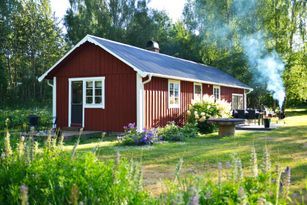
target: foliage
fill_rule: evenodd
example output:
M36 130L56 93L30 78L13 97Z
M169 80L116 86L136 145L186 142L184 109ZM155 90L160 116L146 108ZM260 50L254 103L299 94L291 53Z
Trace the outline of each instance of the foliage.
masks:
M55 62L62 55L65 48L65 44L61 35L61 31L51 11L50 1L46 0L37 1L33 0L16 1L14 0L5 0L0 2L0 34L1 38L0 43L0 91L1 95L0 102L0 106L6 105L12 107L18 105L32 104L37 102L46 103L45 99L50 98L50 88L46 82L42 83L37 82L37 78Z
M189 106L189 110L187 112L188 118L188 122L193 124L197 124L198 128L201 133L208 133L213 132L215 126L211 124L206 121L211 117L218 118L216 117L227 118L231 116L230 110L231 112L231 107L230 103L229 103L224 100L215 100L213 96L204 95L202 100L198 101L195 101Z
M145 203L149 200L148 195L142 188L141 182L142 174L138 164L133 162L129 163L123 160L114 162L112 161L99 161L93 153L76 153L73 158L70 153L62 152L59 147L44 147L41 153L35 151L31 143L28 143L33 139L29 138L26 143L23 152L20 152L23 147L19 145L12 155L1 155L0 162L0 204L19 204L19 199L22 198L23 204L79 204L79 202L85 204L99 204L103 203L110 204L141 204ZM24 143L21 139L19 143Z
M191 49L200 51L194 54L204 63L215 66L234 76L254 88L253 95L248 97L248 106L257 107L264 105L274 106L271 93L266 91L264 83L257 83L261 76L255 72L254 65L248 65L247 61L247 57L244 52L242 39L262 30L264 35L264 39L265 47L270 51L276 51L281 57L287 69L284 72L284 81L286 86L287 98L296 99L303 101L302 92L295 94L297 87L300 81L304 81L304 75L298 75L294 74L292 79L291 69L297 70L295 66L299 65L306 70L306 58L296 56L303 56L306 51L306 23L305 19L307 14L306 9L307 3L303 0L289 1L277 0L273 1L265 0L247 2L239 1L225 1L203 0L188 0L185 6L183 14L183 21L190 39L198 43Z
M181 131L179 126L175 125L175 123L170 123L165 126L166 127L160 128L159 127L158 133L162 140L169 141L183 141L185 140L185 136L184 135Z
M144 0L125 0L127 1L119 0L105 1L93 0L72 0L64 18L65 24L67 28L67 38L68 42L75 44L87 34L91 34L122 42L127 43L144 48L147 41L153 39L159 41L163 44L165 37L166 39L167 30L170 24L170 19L165 13L154 10L148 7L148 1ZM142 33L142 35L136 35L136 33ZM83 25L81 29L79 25Z
M39 118L39 127L42 128L51 128L52 126L52 120L50 111L46 109L40 109L6 109L0 110L0 129L2 129L8 126L8 128L13 129L17 129L27 131L29 126L29 121L28 116L31 115L37 115ZM7 124L6 126L6 122L7 120Z
M183 135L187 138L193 138L198 136L198 129L196 124L189 123L185 123L187 124L183 124L185 125L181 128L180 129Z
M184 141L186 137L179 126L175 125L176 124L172 122L172 123L167 124L165 127L161 128L158 129L158 134L161 138L162 140L169 141Z
M157 141L159 137L158 137L155 129L149 129L151 130L145 129L143 129L143 132L138 132L136 128L135 123L129 123L127 127L124 127L125 131L124 135L122 138L121 144L126 145L150 145Z
M256 176L243 176L243 172L241 161L238 157L234 157L232 164L226 164L224 168L221 162L218 163L218 180L213 180L210 174L200 177L191 176L187 177L180 177L180 173L176 173L176 177L174 181L167 180L167 192L161 195L160 199L163 204L256 204L285 204L289 203L288 192L290 185L290 168L288 167L282 172L278 167L276 172L270 169L262 172ZM252 166L257 166L257 160L252 160ZM282 174L287 177L281 178ZM237 172L239 169L242 173ZM240 173L241 177L237 177Z

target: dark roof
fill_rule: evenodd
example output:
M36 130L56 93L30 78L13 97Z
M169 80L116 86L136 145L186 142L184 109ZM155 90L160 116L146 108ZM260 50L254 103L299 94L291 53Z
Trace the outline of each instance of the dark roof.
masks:
M227 86L244 88L247 89L251 89L250 87L236 79L230 75L216 68L191 61L186 60L163 54L143 49L129 45L105 39L94 36L89 35L86 37L88 41L94 43L109 52L135 69L136 71L155 76L162 77L186 80L203 82L208 83ZM41 76L42 80L48 73L48 70L45 75ZM49 71L59 63L58 61ZM86 42L84 38L79 44L83 41ZM75 48L71 49L74 50Z

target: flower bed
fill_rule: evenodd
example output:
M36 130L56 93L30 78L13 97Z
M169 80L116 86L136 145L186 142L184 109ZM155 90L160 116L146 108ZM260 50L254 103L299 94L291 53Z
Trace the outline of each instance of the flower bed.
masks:
M231 117L231 104L224 100L217 100L212 96L204 95L202 100L193 102L189 107L189 109L187 112L188 118L188 122L192 124L196 124L199 129L200 133L210 133L214 131L215 127L214 125L208 123L207 120L212 117L217 118L221 117L222 118L227 118Z
M143 131L142 132L138 132L135 126L135 123L129 123L128 126L124 127L125 132L123 136L120 140L120 144L127 145L151 145L157 142L162 141L183 141L187 138L196 137L198 133L198 129L192 124L187 124L182 127L180 127L172 123L167 124L165 127L156 129L155 128L151 129L143 129Z

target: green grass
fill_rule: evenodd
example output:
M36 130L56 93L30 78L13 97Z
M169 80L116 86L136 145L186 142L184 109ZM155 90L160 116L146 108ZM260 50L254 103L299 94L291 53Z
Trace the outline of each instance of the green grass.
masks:
M292 169L292 191L302 190L307 184L307 110L289 110L285 121L279 121L283 126L275 130L267 132L249 132L243 131L237 132L235 137L231 137L219 138L216 133L208 135L203 135L197 138L191 139L185 142L167 142L151 146L139 147L117 146L114 138L106 138L103 142L97 143L98 139L83 140L78 148L81 151L90 151L99 144L98 156L102 160L114 158L117 151L119 151L122 157L135 160L142 162L144 171L144 180L146 188L151 192L155 194L161 192L161 180L174 177L175 167L179 159L183 158L184 162L183 169L183 174L202 174L206 172L211 172L213 177L216 172L218 162L226 162L231 160L231 155L237 153L242 160L245 170L249 170L250 162L250 151L252 146L255 146L258 154L258 162L261 164L264 145L267 144L270 150L273 167L277 164L284 168L289 165ZM72 149L73 144L68 142L66 149Z

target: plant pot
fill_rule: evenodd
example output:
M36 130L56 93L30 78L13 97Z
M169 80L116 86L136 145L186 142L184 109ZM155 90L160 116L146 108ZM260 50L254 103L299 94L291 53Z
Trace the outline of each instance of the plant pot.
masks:
M269 128L270 127L270 123L271 119L264 119L264 126L265 128Z

